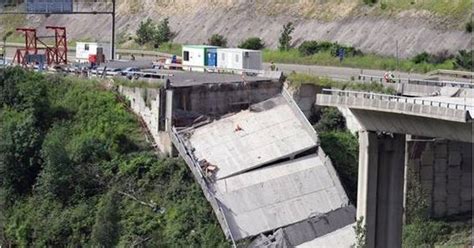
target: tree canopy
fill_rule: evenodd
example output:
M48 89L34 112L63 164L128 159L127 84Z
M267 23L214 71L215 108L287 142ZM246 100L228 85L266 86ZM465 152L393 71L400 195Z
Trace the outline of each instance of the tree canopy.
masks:
M37 247L129 247L133 246L152 247L223 247L229 246L209 205L183 161L179 159L157 157L143 137L138 121L117 98L113 92L107 91L98 82L56 75L43 75L16 68L0 69L0 246Z

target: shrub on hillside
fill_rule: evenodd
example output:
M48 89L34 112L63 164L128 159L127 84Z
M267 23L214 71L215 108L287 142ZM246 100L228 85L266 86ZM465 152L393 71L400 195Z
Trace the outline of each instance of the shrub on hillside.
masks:
M405 226L403 233L403 247L434 247L435 243L440 240L444 237L451 232L452 228L447 224L443 222L424 220L420 219L411 224Z
M260 50L264 48L265 47L265 43L264 42L261 38L257 37L250 37L241 43L238 47L243 49Z
M455 59L455 65L457 68L461 68L469 70L472 70L473 64L473 62L474 50L466 51L468 50L460 50L456 56Z
M227 40L223 35L217 34L213 34L208 40L208 44L210 45L222 47L226 47L227 45Z
M344 119L343 115L339 112L337 108L323 108L321 118L318 122L314 127L318 132L330 131L339 130L344 130L346 127L345 119Z
M424 63L437 64L441 64L445 62L447 60L452 58L453 57L447 50L443 50L435 54L430 54L426 52L421 52L423 53L418 54L411 59L413 63L418 64Z
M315 54L319 52L320 51L320 47L318 42L314 40L309 40L311 41L304 41L298 48L299 51L302 55L307 56Z
M428 63L429 59L430 59L430 55L426 52L423 52L418 54L412 58L412 62L417 63L415 64L424 63Z
M377 0L363 0L364 3L371 6L375 4L376 2L377 4Z
M363 55L362 51L352 46L348 46L340 44L338 44L337 42L333 44L331 48L331 54L334 56L339 56L339 52L341 48L344 49L344 53L346 57L357 56L361 56Z
M319 42L314 40L309 40L311 41L304 41L298 48L298 50L302 56L308 56L316 54L316 53L329 51L330 52L332 56L338 56L338 54L341 48L345 50L344 51L345 56L356 56L363 55L363 53L359 50L351 46L342 45L337 43L338 42L334 43L326 41Z
M472 20L468 22L467 22L465 26L465 28L466 32L471 33L472 33L472 31L474 24Z

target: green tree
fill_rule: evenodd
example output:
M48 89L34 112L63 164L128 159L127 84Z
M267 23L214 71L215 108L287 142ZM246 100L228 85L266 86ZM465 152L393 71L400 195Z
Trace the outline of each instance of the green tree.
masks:
M91 243L92 241L93 246L104 247L113 247L117 244L120 233L120 227L119 223L120 219L120 216L118 211L119 197L115 189L111 189L102 199L99 205L98 210L96 214L96 220L92 230Z
M318 132L344 130L346 129L346 124L344 116L339 112L337 108L327 107L322 109L321 116L320 120L318 122L314 127Z
M151 18L147 18L145 22L141 21L138 28L136 32L136 37L135 41L140 45L144 45L145 44L153 41L156 35L157 31L156 25L153 22Z
M41 194L52 199L57 199L64 203L66 203L72 195L75 186L74 179L75 175L74 170L74 166L67 153L64 144L64 138L68 137L66 128L58 126L52 129L47 136L43 144L41 153L44 162L43 169L40 174L38 182L38 189Z
M321 146L331 159L336 170L347 193L349 198L352 202L356 202L357 194L357 184L358 162L358 149L359 147L357 138L348 131L331 131L327 132L320 132L319 136L321 140Z
M156 32L155 39L154 37L155 46L157 47L161 45L163 43L171 41L174 35L169 25L169 18L166 18L162 20L157 27Z
M42 136L41 131L37 127L35 118L30 111L19 112L11 110L0 112L0 118L1 122L0 129L0 187L5 190L7 202L13 202L16 196L20 196L30 191L34 183L40 169L40 149L42 141Z
M257 37L250 37L241 43L238 47L243 49L260 50L264 48L265 47L265 43L264 42L261 38Z
M356 235L356 242L354 246L352 247L357 248L365 248L367 247L367 243L366 239L367 233L366 226L364 223L364 219L365 218L361 217L360 218L356 220L356 224L353 228Z
M282 51L288 51L291 47L292 36L291 35L293 32L295 28L292 22L288 22L288 23L284 25L279 40L279 50Z
M208 40L208 44L210 45L222 47L226 47L227 45L227 40L223 35L217 34L213 34Z

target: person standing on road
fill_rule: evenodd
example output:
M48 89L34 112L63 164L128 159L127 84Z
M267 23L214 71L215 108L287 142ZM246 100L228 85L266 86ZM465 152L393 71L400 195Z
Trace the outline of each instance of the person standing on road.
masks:
M275 71L276 70L276 66L272 60L270 67L271 71Z

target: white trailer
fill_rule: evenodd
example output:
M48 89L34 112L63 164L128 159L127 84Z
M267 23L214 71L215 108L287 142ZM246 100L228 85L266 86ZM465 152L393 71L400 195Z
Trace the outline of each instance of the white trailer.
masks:
M240 70L246 69L253 70L262 70L263 66L262 65L262 55L261 51L255 50L242 49L228 48L218 48L217 51L217 62L218 68L226 69L233 70L231 69Z
M208 61L209 63L209 54L215 52L218 47L214 46L204 45L184 45L182 49L182 62L184 70L201 71L205 71L204 67L209 66ZM196 66L194 68L191 66Z
M102 49L102 54L106 55L105 56L105 60L111 59L110 58L111 51L110 47L110 43L91 42L77 42L76 45L76 62L82 63L87 62L88 62L89 58L89 55L97 55L98 50Z

